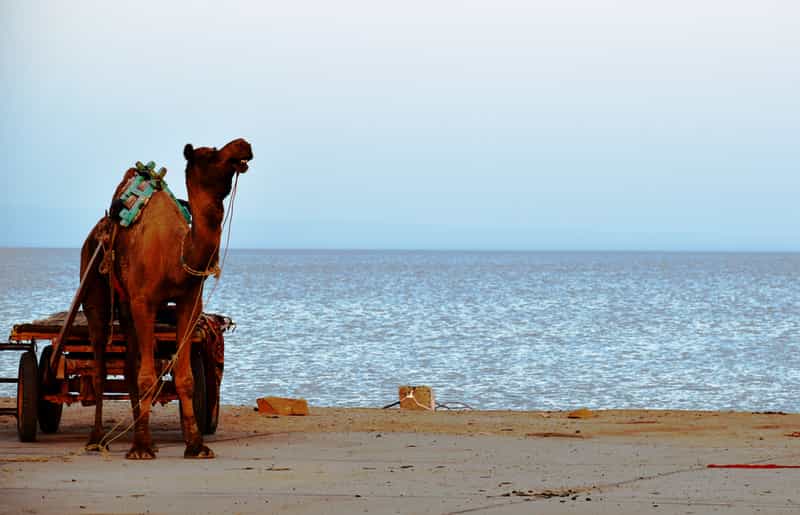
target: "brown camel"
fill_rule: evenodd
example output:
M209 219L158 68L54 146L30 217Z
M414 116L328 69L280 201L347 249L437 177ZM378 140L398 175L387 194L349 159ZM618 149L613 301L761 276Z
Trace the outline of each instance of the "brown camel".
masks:
M81 273L82 277L99 240L112 247L112 273L117 282L114 303L118 309L121 326L127 337L126 375L135 423L134 442L126 457L130 459L154 459L155 450L149 426L149 417L157 381L154 359L154 330L156 311L170 302L176 303L178 350L173 376L182 408L181 425L186 446L185 458L213 458L214 454L203 442L202 434L196 423L192 400L194 386L190 362L190 343L180 344L182 340L187 340L203 308L202 295L204 280L217 263L224 215L223 201L231 191L234 175L246 172L253 156L250 144L243 139L236 139L220 149L203 147L195 149L188 143L183 150L187 161L186 182L193 218L191 228L168 193L156 191L136 223L127 228L119 228L115 238L108 239L111 220L107 217L100 221L86 239L81 252ZM104 436L102 425L102 401L106 371L104 356L112 314L112 301L109 275L101 272L96 264L87 276L86 291L82 303L87 319L95 356L94 392L96 399L95 420L88 444L101 444ZM136 170L130 169L115 193L116 199L127 180Z

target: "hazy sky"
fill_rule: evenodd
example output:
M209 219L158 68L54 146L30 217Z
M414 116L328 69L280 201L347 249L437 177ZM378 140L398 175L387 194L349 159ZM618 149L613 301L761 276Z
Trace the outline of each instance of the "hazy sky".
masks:
M0 0L3 183L0 246L78 246L103 211L123 171L137 160L153 160L170 168L167 178L177 195L184 197L182 145L219 146L240 135L252 142L255 156L250 173L242 177L233 220L232 246L258 248L618 249L800 250L800 4L795 0L618 1L578 0L235 2L41 2Z

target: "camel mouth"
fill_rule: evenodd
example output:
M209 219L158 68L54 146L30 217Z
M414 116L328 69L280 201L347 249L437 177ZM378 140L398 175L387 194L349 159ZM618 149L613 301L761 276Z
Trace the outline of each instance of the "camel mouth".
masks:
M232 165L236 173L241 174L246 173L249 168L248 159L230 159L229 161Z

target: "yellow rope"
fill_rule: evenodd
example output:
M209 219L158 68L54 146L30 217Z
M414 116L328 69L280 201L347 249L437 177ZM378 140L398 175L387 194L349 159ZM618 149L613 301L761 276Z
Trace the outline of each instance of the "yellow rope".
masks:
M432 407L422 404L415 398L413 390L407 393L403 400L408 399L412 399L416 405L428 411L433 411L436 409Z
M191 275L201 277L207 277L212 275L218 280L222 272L219 264L215 264L213 267L207 266L205 271L199 271L189 266L184 259L184 247L186 236L190 233L187 231L184 235L181 241L180 254L181 265L185 272ZM215 253L218 249L218 245L215 251ZM211 259L209 263L210 266Z

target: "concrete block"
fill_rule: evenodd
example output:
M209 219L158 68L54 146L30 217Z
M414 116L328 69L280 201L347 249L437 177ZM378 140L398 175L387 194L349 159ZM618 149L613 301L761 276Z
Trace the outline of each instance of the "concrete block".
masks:
M308 405L306 399L298 399L275 397L264 397L257 399L258 410L260 413L278 415L288 415L303 416L309 414Z
M399 392L400 408L410 410L435 411L435 402L433 390L428 386L399 386Z

